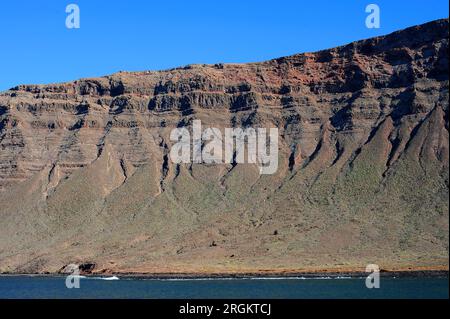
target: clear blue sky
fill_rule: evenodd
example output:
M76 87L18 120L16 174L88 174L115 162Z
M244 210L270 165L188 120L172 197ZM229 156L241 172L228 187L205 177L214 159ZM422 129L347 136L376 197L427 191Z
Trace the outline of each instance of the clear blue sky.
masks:
M33 1L0 1L0 91L19 84L60 82L79 78L106 75L122 70L132 71L162 69L194 63L245 62L259 61L291 54L328 48L360 39L388 33L409 26L448 17L449 6L447 0L412 0L408 1L376 0L342 0L338 1L312 0L303 1L297 0L230 0L226 1L206 0L202 1L174 0L165 1L111 0L49 0ZM65 6L71 3L79 4L81 13L81 29L67 29L65 25ZM365 25L365 6L375 2L381 9L381 29L367 29Z

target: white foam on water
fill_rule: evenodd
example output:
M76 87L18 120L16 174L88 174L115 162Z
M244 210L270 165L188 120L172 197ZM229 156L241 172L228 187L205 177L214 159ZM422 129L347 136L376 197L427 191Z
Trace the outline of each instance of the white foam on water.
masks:
M113 277L103 277L100 279L105 280L118 280L120 279L116 276L111 276Z
M118 280L120 279L116 276L106 277L93 277L79 276L79 278L81 278L93 280L105 280L109 281L114 280Z

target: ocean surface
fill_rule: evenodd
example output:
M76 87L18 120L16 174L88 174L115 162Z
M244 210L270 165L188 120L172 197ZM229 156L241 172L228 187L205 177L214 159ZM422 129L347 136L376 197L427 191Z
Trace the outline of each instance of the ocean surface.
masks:
M67 289L65 277L34 276L0 276L0 299L29 298L170 298L175 299L194 298L221 298L225 299L256 298L288 299L305 298L408 298L449 298L449 283L448 278L423 277L409 278L394 278L380 277L380 288L367 289L365 285L365 278L283 278L213 279L150 279L120 278L116 280L106 280L102 278L80 278L80 288Z

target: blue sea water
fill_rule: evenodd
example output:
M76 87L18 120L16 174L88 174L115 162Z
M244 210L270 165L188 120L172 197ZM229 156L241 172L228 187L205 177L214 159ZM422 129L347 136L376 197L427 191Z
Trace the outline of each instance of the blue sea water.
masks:
M254 298L293 299L316 298L320 299L337 298L356 298L360 299L373 298L449 298L449 283L448 278L425 277L407 278L393 278L381 277L380 288L367 289L365 285L365 278L317 278L227 279L164 279L160 280L154 279L121 278L117 280L105 280L101 278L80 278L80 288L68 289L65 284L65 277L33 276L0 276L0 299L29 298L156 298L186 299L191 298L220 298L227 299Z

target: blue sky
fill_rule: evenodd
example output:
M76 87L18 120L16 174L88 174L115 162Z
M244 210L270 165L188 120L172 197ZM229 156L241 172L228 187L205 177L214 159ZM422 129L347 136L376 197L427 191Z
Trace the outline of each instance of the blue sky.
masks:
M111 1L101 0L52 0L30 1L17 0L0 2L0 91L21 84L62 82L84 77L101 76L124 70L131 71L164 69L193 63L248 62L259 61L302 52L319 50L344 44L356 40L388 33L409 26L447 17L449 9L447 0L411 0L407 1L355 0L328 1L322 0L276 0L272 1L256 0L203 1L173 0L167 1L137 0ZM381 12L381 29L369 29L365 27L365 6L371 3L379 5ZM65 25L65 7L72 2L80 7L80 29L67 29Z

